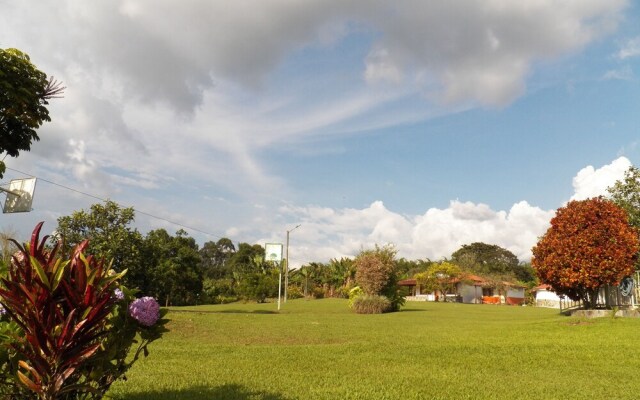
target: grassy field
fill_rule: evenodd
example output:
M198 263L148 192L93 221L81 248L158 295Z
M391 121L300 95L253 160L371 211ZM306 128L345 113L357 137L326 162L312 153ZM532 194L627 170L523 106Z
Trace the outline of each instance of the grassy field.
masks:
M275 304L237 304L171 309L168 335L150 346L151 355L134 366L128 375L128 381L115 384L109 394L114 399L140 400L183 399L260 399L264 400L311 399L565 399L591 398L630 399L640 397L640 319L607 318L584 320L559 315L557 310L523 307L430 303L407 303L401 312L381 315L355 315L349 311L345 300L290 300L278 314Z

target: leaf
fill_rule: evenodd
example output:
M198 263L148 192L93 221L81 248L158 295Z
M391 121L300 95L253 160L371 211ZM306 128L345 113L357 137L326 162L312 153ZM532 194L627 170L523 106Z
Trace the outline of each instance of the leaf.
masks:
M30 262L36 273L40 279L40 280L48 290L51 290L51 287L50 282L44 270L40 264L40 263L34 256L30 256Z
M42 392L42 388L41 386L36 384L30 379L25 375L22 372L18 371L17 374L18 378L23 385L24 385L31 390L36 393L40 393Z
M54 291L56 290L64 274L69 263L69 261L64 261L66 262L57 262L56 264L56 268L55 273L53 277L53 281L51 283L51 290Z

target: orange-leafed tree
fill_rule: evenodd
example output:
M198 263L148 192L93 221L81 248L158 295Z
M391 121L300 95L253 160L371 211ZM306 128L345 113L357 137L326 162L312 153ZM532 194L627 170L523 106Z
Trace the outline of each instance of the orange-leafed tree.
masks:
M580 201L571 201L564 207L558 209L555 216L551 221L551 226L533 249L532 264L541 282L551 285L557 294L565 295L574 300L581 300L585 308L595 308L599 289L605 285L616 285L625 277L634 272L634 263L640 246L637 232L629 225L627 213L611 201L599 197Z

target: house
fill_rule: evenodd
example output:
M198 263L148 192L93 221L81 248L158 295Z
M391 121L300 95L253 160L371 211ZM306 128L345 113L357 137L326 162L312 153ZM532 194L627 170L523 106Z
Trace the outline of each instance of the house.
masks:
M417 284L416 279L406 279L398 281L398 285L407 289L410 295L406 296L406 301L435 301L436 297L434 293L421 293L421 286Z
M525 294L525 290L524 286L508 282L502 282L498 284L482 277L476 275L470 274L461 279L455 279L455 289L454 293L440 293L439 291L433 292L423 293L421 287L415 279L407 279L399 281L397 285L405 287L409 290L409 294L406 298L407 301L437 301L444 295L450 300L470 304L480 304L484 303L497 304L507 304L516 305L524 303Z
M535 295L535 306L540 307L556 308L560 308L560 304L561 300L559 296L555 293L550 285L546 284L542 284L533 288L532 291Z

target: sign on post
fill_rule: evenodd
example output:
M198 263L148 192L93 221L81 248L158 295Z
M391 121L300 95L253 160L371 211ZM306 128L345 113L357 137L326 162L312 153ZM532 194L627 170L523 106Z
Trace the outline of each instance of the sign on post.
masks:
M275 243L265 243L265 260L269 262L273 262L279 264L279 272L278 297L277 309L280 310L281 306L282 280L282 271L281 264L283 252L283 245Z

